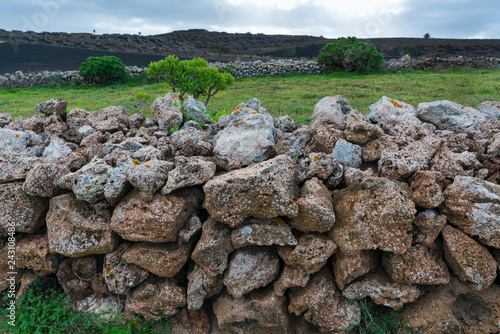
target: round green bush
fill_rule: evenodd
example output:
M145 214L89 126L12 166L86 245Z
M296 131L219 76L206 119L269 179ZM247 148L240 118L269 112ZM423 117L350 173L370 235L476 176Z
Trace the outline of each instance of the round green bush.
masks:
M326 65L329 71L359 72L364 73L379 70L383 62L383 56L376 49L373 45L359 40L355 37L341 37L335 41L324 46L317 59L318 63Z
M127 76L125 69L125 66L120 59L114 56L104 56L100 57L89 57L82 65L79 70L79 74L83 77L86 82L97 84L106 84L112 82L124 80Z

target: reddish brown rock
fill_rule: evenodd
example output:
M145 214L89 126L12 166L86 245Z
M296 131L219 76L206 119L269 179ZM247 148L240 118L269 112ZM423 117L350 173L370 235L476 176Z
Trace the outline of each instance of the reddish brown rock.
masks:
M149 279L143 282L131 293L127 297L125 308L125 312L127 316L133 317L140 313L146 319L160 320L164 316L174 316L180 309L186 305L185 289L180 287L171 279L165 278L163 279Z
M376 173L370 168L366 170L362 170L355 168L350 167L346 167L344 171L344 179L347 186L351 185L352 184L359 184L363 182L368 179L372 178L377 177Z
M343 290L345 285L373 270L376 268L379 262L379 257L378 252L371 250L365 250L349 254L345 254L339 251L332 260L332 265L335 278L338 287Z
M235 227L241 223L246 218L252 216L256 218L274 218L278 216L296 217L298 209L297 204L293 202L295 195L295 180L296 166L292 159L286 156L279 156L270 160L241 169L232 171L215 177L208 181L203 188L206 196L204 206L214 219Z
M382 259L382 263L386 271L394 281L399 283L418 284L432 285L437 284L445 284L449 282L450 276L448 269L440 253L436 247L429 247L422 245L411 246L404 254L383 253Z
M227 267L229 254L234 250L231 241L231 229L226 225L216 221L210 217L203 225L202 235L193 252L191 257L197 264L214 273L214 275L218 274L222 274Z
M305 182L305 183L301 190L300 198L296 201L299 207L299 211L297 217L290 220L290 224L292 228L305 232L326 232L330 230L335 222L335 215L330 193L325 185L317 178L313 178Z
M32 157L20 155L9 151L0 152L0 183L11 182L15 181L24 180L27 174L35 165L39 163L41 159L38 157Z
M114 231L127 240L134 241L140 241L160 243L165 242L173 242L177 241L178 232L182 229L186 222L191 216L202 199L202 194L200 191L191 189L187 190L182 189L175 193L165 196L158 194L154 195L152 202L148 203L143 202L139 191L133 191L127 194L121 201L114 211L110 226Z
M444 200L444 197L442 193L442 188L444 184L445 178L440 172L430 171L418 171L409 180L411 189L413 190L413 199L417 205L426 209L430 209L438 207Z
M185 128L179 131L174 132L170 138L174 147L176 151L176 155L179 155L189 157L200 156L204 156L208 157L213 155L214 148L212 144L211 137L208 136L207 132L196 129L192 127Z
M66 111L68 103L67 101L63 101L59 99L52 99L41 103L39 103L34 107L36 112L41 113L42 113L49 116L52 115L58 115L62 117L66 120Z
M67 124L68 124L70 128L78 129L83 126L84 126L86 122L86 118L90 115L90 113L80 108L73 108L67 115Z
M446 178L453 179L457 176L473 176L475 170L483 167L477 159L476 153L468 152L463 152L457 153L452 151L447 148L441 148L435 155L430 164L431 165L430 170L441 172Z
M124 243L119 246L115 251L106 255L103 266L103 276L107 286L110 291L116 294L125 295L133 288L146 279L149 275L148 271L134 264L128 263L121 258L124 252L130 249L130 244Z
M55 164L47 164L39 163L34 168L29 171L23 184L23 190L24 192L33 196L46 197L53 197L57 195L61 188L57 184L58 180L63 176L70 173L70 170L65 165Z
M40 197L36 197L25 193L22 189L22 182L16 182L14 183L0 184L0 218L0 228L7 229L11 224L15 224L15 231L19 233L34 233L43 223L48 207L48 199Z
M290 246L278 247L278 253L287 265L295 268L304 274L311 274L317 272L325 265L328 260L338 249L334 241L322 234L312 233L302 235L299 239L298 245L294 247Z
M135 264L143 268L160 277L174 277L188 261L191 249L191 245L189 243L185 243L180 246L176 243L164 244L140 243L135 243L122 254L122 259L129 263Z
M183 308L175 315L171 318L172 326L171 333L180 334L201 334L212 333L212 329L210 316L206 309L194 310L190 310Z
M237 249L243 247L252 245L261 246L279 245L281 246L290 245L292 246L297 245L297 241L293 235L290 227L281 218L271 219L259 219L252 218L245 220L244 224L237 227L231 233L231 238L233 246Z
M412 239L411 233L412 225L416 211L411 192L408 187L385 178L366 179L363 183L352 185L342 190L334 191L333 200L337 221L329 233L331 237L337 244L343 253L350 253L362 250L379 249L396 253L403 253L410 247Z
M157 122L161 130L169 130L174 127L178 127L182 124L183 118L183 114L179 109L182 104L177 93L168 93L166 96L157 98L151 105L151 112L153 116L155 122Z
M77 200L74 194L68 193L51 199L49 211L46 218L50 252L57 253L70 257L81 257L92 254L106 254L114 250L118 245L118 236L110 229L110 216L109 212L104 210L99 212L95 210L86 202Z
M363 161L370 162L379 160L381 156L381 152L385 150L392 151L398 151L402 147L406 146L408 143L398 138L386 135L369 143L363 150Z
M371 123L367 117L361 114L357 110L353 110L346 116L346 126L345 133L347 141L360 145L364 145L371 140L378 138L384 135L384 131L380 127L376 125Z
M343 294L346 298L358 300L369 296L375 303L396 309L400 308L405 304L412 303L420 297L422 293L421 289L414 285L394 282L381 268L375 272L367 274L365 277L349 285L343 290Z
M448 225L442 231L444 243L443 244L445 259L448 265L459 278L463 281L470 283L471 287L477 290L483 290L489 287L495 281L497 274L497 264L492 256L486 248L471 238L461 231Z
M414 222L413 237L413 244L422 244L428 246L432 245L446 224L447 220L445 215L439 215L436 211L432 210L427 210L418 214Z
M322 152L328 154L330 154L335 146L337 140L341 139L345 139L344 132L340 130L321 124L311 129L311 137L309 145L311 152Z
M346 332L352 329L360 320L360 310L357 303L348 303L333 283L334 279L332 273L325 267L319 272L312 276L305 287L291 288L289 296L289 300L288 311L297 315L303 314L304 319L316 326L319 326L321 332Z
M86 125L91 126L98 131L105 132L113 133L119 131L123 131L129 127L129 117L127 112L125 108L121 106L111 106L92 113L86 117Z
M19 269L25 267L34 271L37 276L44 276L58 272L57 271L59 262L56 256L49 253L49 243L47 235L32 235L24 238L17 242L15 254L16 254L16 265Z
M6 245L4 247L2 242L2 248L0 248L0 291L4 291L8 289L10 291L12 286L12 292L15 293L15 283L22 277L21 273L17 271L13 271L11 265L9 257L12 253L9 254L9 250L14 250L15 253L15 248L10 248Z
M273 289L270 288L263 291L255 291L241 298L234 298L227 294L223 294L218 297L213 304L213 308L217 319L218 324L221 330L237 334L244 334L248 333L257 334L271 334L292 333L292 326L286 304L286 297L282 296L280 297L275 295Z
M442 212L447 215L449 221L471 236L476 236L483 244L497 248L500 248L500 185L470 177L465 177L457 176L453 184L447 187L444 193L445 201L442 207Z
M97 262L95 257L89 255L89 257L66 259L60 264L57 274L58 280L66 294L71 296L73 300L81 300L90 295L93 294L99 297L109 292L102 276L97 270Z
M57 134L62 133L68 130L68 125L63 121L59 115L52 115L48 117L47 117L44 122L44 131Z
M287 265L285 265L279 277L274 284L274 292L279 296L283 296L286 290L292 287L305 287L310 278L310 274L302 274L296 269Z
M209 270L207 270L195 263L194 269L188 274L187 297L188 310L197 310L201 309L205 300L221 292L224 286L222 279L222 275L218 275Z
M269 248L255 247L247 247L236 250L232 255L227 269L225 272L223 281L229 294L236 298L240 298L244 295L253 290L261 287L265 287L277 277L279 273L279 257Z

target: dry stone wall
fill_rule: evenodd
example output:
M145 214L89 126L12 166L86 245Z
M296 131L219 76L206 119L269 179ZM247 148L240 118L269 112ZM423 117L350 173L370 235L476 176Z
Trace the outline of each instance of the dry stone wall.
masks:
M43 115L13 120L8 114L0 114L0 283L4 284L7 271L7 226L15 226L16 262L20 294L28 289L37 275L46 286L57 286L71 297L75 307L85 311L112 314L123 310L128 317L141 314L148 319L160 319L160 313L173 318L174 333L347 333L361 320L359 301L367 297L384 308L403 309L403 318L414 333L497 333L500 329L500 286L497 278L500 256L500 102L484 102L474 110L449 101L422 103L416 107L385 96L371 106L367 116L352 108L343 96L327 96L315 105L311 124L300 126L287 116L273 119L257 98L237 106L230 116L203 124L184 120L173 93L156 100L153 120L138 114L128 115L123 107L108 107L92 114L79 108L67 112L67 101L49 100L34 107ZM169 130L175 123L181 130Z

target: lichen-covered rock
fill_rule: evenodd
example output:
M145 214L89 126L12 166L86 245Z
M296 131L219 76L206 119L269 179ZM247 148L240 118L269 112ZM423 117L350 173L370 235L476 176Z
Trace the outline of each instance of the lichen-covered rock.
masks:
M125 295L129 293L131 289L135 287L143 281L149 276L149 272L137 265L126 262L122 257L125 252L130 249L130 244L126 243L123 243L113 252L106 254L103 266L103 276L107 286L110 291L116 294Z
M243 224L235 228L231 233L232 244L236 249L252 245L259 246L263 246L278 245L282 246L287 245L296 245L297 241L293 235L290 227L281 218L271 219L259 219L251 218L246 220Z
M137 191L132 191L125 196L114 210L110 225L113 230L126 240L160 243L165 242L173 242L177 241L178 232L183 228L186 222L195 211L202 199L202 193L198 190L189 189L189 191L181 190L175 193L164 196L156 193L150 203L143 202L141 194Z
M122 259L129 263L137 265L160 277L174 277L188 261L191 249L191 245L189 243L185 243L179 246L177 243L162 244L144 243L135 243L122 254Z
M211 216L203 225L202 235L191 256L192 260L200 266L210 271L215 275L222 274L227 267L229 254L234 250L231 241L231 229L226 225L216 221Z
M187 297L188 310L197 310L201 309L205 300L221 292L224 286L222 279L222 275L215 274L209 270L204 269L202 266L195 264L194 269L188 274Z
M175 168L168 173L168 177L165 185L162 190L162 194L165 195L175 190L180 188L203 184L212 178L215 174L216 170L216 166L214 162L208 161L198 157L193 157L189 158L183 157L176 157L175 162Z
M278 155L286 155L291 157L297 159L301 157L305 154L310 153L308 145L311 139L312 131L307 127L304 126L299 128L292 133L280 132L275 133L276 153ZM330 153L330 151L324 153Z
M23 191L21 182L13 182L15 183L0 184L0 228L4 228L6 230L12 224L14 224L16 233L34 233L37 229L43 225L44 219L48 209L48 199L27 194Z
M150 145L143 147L132 153L131 157L136 160L140 162L144 162L152 160L164 160L166 156L165 152L161 150Z
M160 189L165 183L168 177L168 173L174 168L173 163L161 160L151 160L143 163L134 162L134 166L129 167L126 172L126 178L134 188L140 192L142 199L146 202L151 202L156 191Z
M234 298L227 294L222 294L214 301L213 306L214 312L219 326L221 330L237 334L244 334L248 333L257 334L272 334L291 333L293 327L287 309L286 297L282 296L280 297L275 295L273 290L268 288L267 290L253 292L241 298Z
M23 184L23 191L28 194L41 197L53 197L57 195L61 189L57 184L58 180L65 175L70 173L70 170L65 165L38 163L34 168L29 171Z
M310 138L307 143L307 147L305 148L306 154L309 150L312 153L323 153L330 154L334 148L337 141L341 139L345 139L345 135L344 132L331 126L321 124L307 130L310 132Z
M63 120L66 120L67 113L66 111L68 103L67 101L63 101L58 99L52 99L45 102L40 103L34 106L36 112L42 113L48 116L52 115L56 115L60 116Z
M484 246L474 240L461 231L448 225L442 230L444 254L445 258L448 265L459 278L463 281L470 283L471 287L477 290L483 290L489 287L495 281L497 274L497 264L493 257Z
M295 182L296 166L292 159L286 156L279 156L273 159L241 169L233 171L214 177L204 185L203 189L206 195L204 206L214 219L235 227L248 217L252 216L256 218L274 218L278 216L284 216L293 217L297 215L298 207L294 201L296 189Z
M485 114L488 119L496 120L500 119L500 101L483 101L478 107L478 111L482 113L483 114Z
M450 276L448 269L438 249L434 246L429 247L424 245L415 245L406 250L404 254L383 253L382 259L382 263L386 271L393 280L398 283L419 284L431 285L438 284L445 284L449 282Z
M343 294L346 298L358 300L369 296L375 303L396 309L400 308L405 304L412 303L420 297L422 293L421 289L419 287L409 284L395 282L382 270L378 270L368 274L360 280L353 283L348 286L343 290Z
M417 117L415 108L403 101L390 98L386 96L382 96L382 98L377 102L369 106L369 112L368 117L372 122L377 123L385 127L393 126L401 122L405 122L417 124L421 123Z
M0 128L0 152L5 152L7 151L20 154L27 156L33 156L37 147L43 148L42 138L35 133L31 131L20 131L12 130L5 128Z
M440 172L432 171L417 171L409 180L411 189L413 190L413 199L417 205L426 209L430 209L438 207L444 200L444 197L442 193L442 188L444 184L445 178Z
M313 111L313 115L311 118L311 127L315 127L320 124L327 125L331 125L339 129L343 130L345 127L345 122L346 114L352 110L352 106L349 106L348 102L343 96L337 95L335 96L328 96L322 99L317 103L315 105Z
M346 140L349 142L360 145L364 145L371 140L378 138L384 135L384 131L377 125L373 124L369 121L367 117L361 114L357 110L353 110L346 116L346 127L345 132Z
M286 132L292 132L296 130L299 126L290 116L286 115L278 117L274 120L274 124L275 128L281 131Z
M13 122L13 118L11 114L9 113L0 112L0 127L4 127L8 125L9 123Z
M76 309L81 312L94 314L98 316L102 319L110 320L115 319L120 316L123 310L124 306L124 300L121 300L120 297L115 295L111 296L107 296L99 298L93 295L91 295L77 302L75 306Z
M362 165L362 150L360 146L353 144L348 142L343 139L337 141L334 149L332 150L331 155L335 157L339 163L345 167L349 167L358 168Z
M300 159L298 167L298 178L301 182L312 178L317 177L323 180L327 179L338 167L339 169L339 164L336 159L336 158L331 155L321 152L319 153L311 153L306 157Z
M297 269L300 272L304 274L312 274L318 271L326 264L328 260L338 249L336 244L326 235L315 233L308 234L304 234L299 238L297 246L288 246L278 247L278 252L280 256L286 264Z
M52 115L48 117L47 117L44 122L44 131L48 133L62 134L63 133L67 130L68 130L68 125L62 120L60 116L56 115Z
M414 225L413 232L413 244L420 244L428 246L432 245L446 224L447 220L446 216L438 214L435 210L426 210L418 214L413 224Z
M433 171L440 171L446 178L453 179L457 176L473 176L474 170L475 170L481 167L481 163L477 159L476 153L466 152L456 153L451 151L446 148L441 148L434 156L430 163L430 169Z
M212 123L210 119L207 115L208 110L204 103L196 100L191 96L188 96L184 101L182 105L183 106L183 110L187 119L191 119L199 123L203 123L208 124Z
M457 176L454 183L446 188L444 194L445 200L442 206L442 212L447 215L449 221L471 236L476 236L483 244L497 248L500 248L500 185L495 184L490 182L470 177Z
M364 250L350 254L345 254L339 251L332 260L332 265L335 278L338 287L343 290L345 285L362 276L375 269L379 263L379 256L377 251L371 250Z
M60 164L66 162L68 158L69 158L73 151L65 140L62 139L55 135L52 135L49 145L43 150L42 157L42 162L47 163L56 163Z
M330 193L324 184L317 178L313 178L305 182L305 183L301 190L300 198L296 201L299 208L298 216L290 220L290 224L292 228L305 232L326 232L331 229L335 222L335 215Z
M368 144L363 148L363 161L369 162L373 162L379 160L383 151L398 151L402 147L406 146L409 143L396 137L385 135L383 136L374 140Z
M24 267L33 270L37 276L45 276L51 274L55 274L57 271L59 262L57 259L56 255L49 253L49 243L47 235L32 235L24 238L17 242L15 252L16 259L15 263L18 268L22 268Z
M71 193L55 197L50 200L50 207L46 218L49 243L51 253L58 253L70 257L81 257L93 254L106 254L113 251L118 245L118 236L110 229L110 213L106 211L97 212L86 202L76 199L75 195Z
M126 172L130 166L131 163L124 163L116 167L109 167L107 170L107 174L108 176L107 181L104 187L104 196L108 202L111 206L115 206L119 203L121 199L126 193L130 187L130 185L126 177ZM130 160L126 160L127 162Z
M479 112L479 111L472 108L466 108L459 104L451 101L444 100L442 101L438 101L426 103L420 103L417 107L417 117L422 121L432 123L440 130L452 130L466 128L474 124L486 121L487 119L486 115Z
M348 303L334 284L333 274L325 267L319 272L312 276L305 287L295 287L290 290L289 299L288 311L298 316L303 314L304 319L316 326L318 326L321 332L327 333L332 332L337 333L349 331L360 322L360 310L357 303Z
M111 106L92 113L86 117L86 125L91 126L98 131L105 132L113 133L118 131L122 131L129 128L129 118L128 114L126 110L123 106Z
M363 182L368 179L372 178L377 177L376 173L370 168L366 170L362 170L355 168L350 167L346 167L344 170L344 180L347 186L351 185L352 184L359 184Z
M165 316L171 316L176 314L180 309L186 305L186 298L185 289L179 286L171 279L166 278L162 279L150 279L143 282L131 293L127 297L125 308L125 314L132 317L138 314L142 315L146 319L160 320Z
M158 125L161 130L169 130L175 127L180 127L183 121L183 114L180 109L181 105L182 105L178 95L175 93L169 93L163 97L159 97L152 103L150 108L154 120Z
M260 247L246 247L237 250L233 253L229 262L227 270L225 272L223 281L229 294L236 298L240 298L244 295L255 289L266 286L278 276L279 272L279 258L271 249Z
M176 150L176 155L187 156L185 157L202 156L212 156L213 152L213 145L211 141L211 137L206 131L204 132L192 127L188 127L181 130L174 132L171 137L172 142Z
M276 295L280 296L284 295L286 290L292 287L305 287L310 278L310 274L304 274L292 267L285 265L281 272L279 277L274 284L273 288Z
M443 141L442 139L436 136L430 135L423 138L422 140L411 143L403 149L396 151L383 150L378 164L380 175L388 178L397 179L405 178L409 177L417 171L421 170L425 170L429 168L429 164L434 155Z
M412 224L416 210L409 188L399 183L383 178L366 179L362 184L355 184L341 190L335 191L333 195L333 201L337 221L329 233L343 253L350 253L362 250L379 249L396 253L403 253L410 247L412 239Z
M274 122L271 115L264 109L255 110L247 106L238 105L229 117L225 128L217 133L213 140L214 142L214 154L224 156L234 156L242 158L244 165L248 165L262 162L274 156L275 155L274 126Z
M86 119L90 114L90 113L83 109L77 108L73 108L67 115L67 123L70 128L74 129L78 129L85 125L86 123Z

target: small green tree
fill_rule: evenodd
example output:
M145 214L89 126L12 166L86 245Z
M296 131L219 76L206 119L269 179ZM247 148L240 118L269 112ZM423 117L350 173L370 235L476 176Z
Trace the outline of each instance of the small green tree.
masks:
M143 112L143 108L146 102L151 99L151 95L147 93L141 92L137 92L139 93L136 93L133 99L137 104L136 106L139 110L142 114Z
M120 59L114 56L104 56L100 57L89 57L82 65L79 70L79 75L81 75L84 79L86 81L98 84L106 84L111 82L118 81L125 79L127 75L126 73L125 66Z
M425 39L429 39L431 37L429 33L426 33L424 36Z
M319 64L323 64L327 66L329 71L340 71L351 72L355 71L364 73L379 70L383 62L383 56L376 50L375 46L365 42L360 41L355 37L341 37L335 41L324 46L317 60Z
M160 81L164 81L171 86L173 92L177 92L183 101L185 94L193 95L196 100L201 96L206 96L205 105L207 105L211 98L218 92L225 89L234 83L235 79L231 74L223 71L219 71L213 67L209 67L207 60L200 58L195 58L191 60L185 60L181 61L176 57L172 55L157 62L151 62L148 69L146 71L149 77Z

